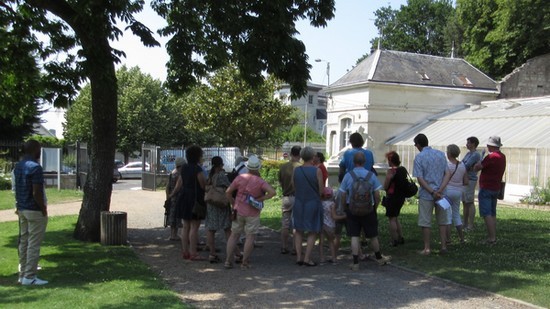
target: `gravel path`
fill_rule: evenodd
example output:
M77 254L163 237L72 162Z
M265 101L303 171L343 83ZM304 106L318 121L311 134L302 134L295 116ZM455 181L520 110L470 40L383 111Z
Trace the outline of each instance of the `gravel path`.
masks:
M343 306L360 307L395 308L537 308L528 304L402 269L391 265L382 267L371 261L362 262L360 272L353 272L347 268L350 262L349 256L340 255L339 264L313 267L296 266L293 256L279 254L279 234L264 227L256 243L262 247L254 250L251 259L251 268L247 270L237 268L225 270L222 264L211 264L207 262L192 262L181 260L181 246L178 242L168 241L169 230L163 228L163 210L164 192L136 191L113 191L111 211L126 211L128 215L128 239L139 257L164 279L167 285L179 294L183 301L195 307L204 308L328 308ZM50 215L77 214L81 203L66 203L48 206ZM0 211L0 221L17 220L12 210ZM219 256L224 257L223 241L218 238L217 243L222 250ZM201 227L201 239L205 238Z

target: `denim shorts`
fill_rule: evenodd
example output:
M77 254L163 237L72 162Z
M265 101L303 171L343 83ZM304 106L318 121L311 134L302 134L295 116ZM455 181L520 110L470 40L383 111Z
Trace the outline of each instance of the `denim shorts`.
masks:
M478 195L479 213L481 217L491 216L496 217L496 212L497 198L499 191L493 191L485 189L480 188Z

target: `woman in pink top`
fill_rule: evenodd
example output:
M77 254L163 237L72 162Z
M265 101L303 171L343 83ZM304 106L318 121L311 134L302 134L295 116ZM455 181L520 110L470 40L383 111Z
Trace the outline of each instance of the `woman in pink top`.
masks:
M259 171L261 164L256 155L250 155L247 163L248 173L238 175L227 190L226 194L231 203L234 212L236 212L236 217L232 223L231 232L227 245L226 260L224 268L233 268L233 257L240 234L244 232L246 236L243 258L241 268L245 269L249 268L249 258L254 246L254 240L260 226L260 213L263 206L263 201L272 198L276 193L274 189L264 180L260 176ZM237 191L236 198L233 198L233 191Z

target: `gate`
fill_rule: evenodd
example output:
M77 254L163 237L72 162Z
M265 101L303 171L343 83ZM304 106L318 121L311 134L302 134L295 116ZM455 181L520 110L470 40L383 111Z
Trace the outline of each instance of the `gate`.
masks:
M142 144L142 189L156 191L158 187L164 187L167 183L169 174L175 167L175 161L177 157L184 157L184 153L183 149L162 149L161 147L154 145L150 145Z
M160 147L153 145L148 145L142 144L142 189L156 191L157 170L159 166L158 158L158 154Z

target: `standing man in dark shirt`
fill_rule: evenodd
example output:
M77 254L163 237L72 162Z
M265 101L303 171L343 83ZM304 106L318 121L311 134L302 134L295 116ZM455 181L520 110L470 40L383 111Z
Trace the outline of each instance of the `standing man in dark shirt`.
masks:
M283 192L282 203L282 212L281 245L281 253L285 254L289 253L287 246L290 229L292 213L292 209L294 204L295 196L294 197L295 189L292 181L295 167L300 166L300 156L301 146L294 146L291 148L290 161L282 165L279 170L278 179Z
M16 164L14 172L16 191L16 204L20 227L19 236L19 260L21 268L19 276L19 282L23 285L43 285L49 282L37 277L38 262L40 255L40 246L44 237L48 220L46 200L44 189L44 181L42 168L38 162L41 151L41 145L35 140L30 140L24 144L24 158Z

